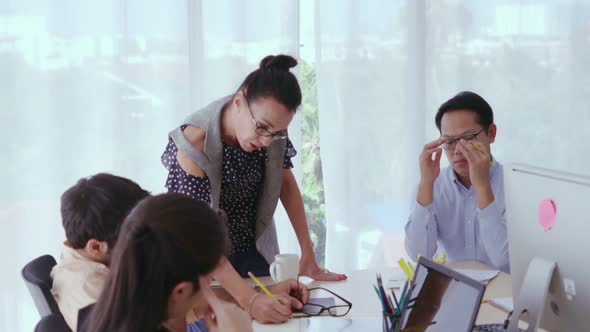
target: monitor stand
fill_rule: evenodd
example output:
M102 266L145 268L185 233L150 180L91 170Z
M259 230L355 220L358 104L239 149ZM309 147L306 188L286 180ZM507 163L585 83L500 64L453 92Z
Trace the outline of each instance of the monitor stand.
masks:
M559 309L552 299L558 292L554 287L560 287L556 262L535 257L530 262L518 295L514 294L514 309L506 332L512 332L525 331L530 332L537 331L541 324L542 318L544 322L552 322L551 326L559 323ZM528 322L528 328L519 331L519 321Z

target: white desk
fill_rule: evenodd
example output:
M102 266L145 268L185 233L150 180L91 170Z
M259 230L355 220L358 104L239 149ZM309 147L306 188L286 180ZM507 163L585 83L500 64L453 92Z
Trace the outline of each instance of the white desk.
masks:
M320 282L314 281L308 284L308 287L314 287L321 286L331 290L353 303L350 313L346 317L338 318L323 316L319 317L290 319L287 323L277 325L265 325L254 322L254 332L275 331L305 331L309 332L316 331L381 331L381 305L372 288L375 281L375 275L378 271L382 273L384 277L391 275L391 269L380 270L361 270L348 274L348 280L341 282ZM484 296L484 300L499 297L511 297L511 280L509 275L501 272L497 277L488 284ZM503 322L508 314L493 306L486 303L481 305L476 324ZM448 264L453 268L486 269L490 268L478 262L467 262L463 263Z

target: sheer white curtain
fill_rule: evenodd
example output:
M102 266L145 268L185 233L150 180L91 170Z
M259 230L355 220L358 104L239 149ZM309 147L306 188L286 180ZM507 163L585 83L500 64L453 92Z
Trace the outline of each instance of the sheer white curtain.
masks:
M20 276L20 269L32 258L48 253L58 258L64 236L59 214L59 196L79 178L99 172L109 172L131 178L154 193L162 192L166 174L158 159L167 141L167 134L186 115L216 98L233 92L247 73L256 68L260 59L265 55L279 52L297 55L299 46L298 1L218 1L121 0L115 1L40 1L4 0L0 4L0 115L3 161L0 173L0 212L2 263L0 278L0 331L31 331L39 317ZM296 127L292 132L295 145L299 145ZM290 237L289 232L282 232L282 240Z
M375 0L325 1L316 1L316 52L322 157L327 215L326 266L343 271L375 265L393 265L403 254L403 230L411 200L410 194L418 181L417 157L423 144L438 137L434 117L437 107L459 91L470 90L480 93L494 108L499 136L492 149L497 159L504 163L517 161L584 174L588 174L590 126L590 80L587 74L590 70L590 1L475 1Z

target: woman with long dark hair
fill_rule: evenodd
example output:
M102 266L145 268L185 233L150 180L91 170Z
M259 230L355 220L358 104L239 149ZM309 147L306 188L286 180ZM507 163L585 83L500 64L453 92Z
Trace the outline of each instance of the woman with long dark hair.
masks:
M301 103L302 97L297 77L289 70L297 65L297 61L289 55L270 55L261 60L259 67L248 75L234 93L222 98L191 114L169 134L168 144L162 156L162 162L169 171L166 186L170 192L178 192L208 203L215 209L221 209L227 212L232 251L216 271L215 278L236 300L244 308L258 321L276 323L286 321L291 313L290 305L284 306L265 296L260 296L241 279L251 272L258 276L269 274L269 264L279 252L276 230L273 215L280 199L287 213L301 247L300 274L318 280L345 280L346 276L320 268L315 258L301 195L293 173L291 158L295 156L296 152L288 137L287 129ZM290 281L275 287L272 291L292 293L297 286L296 282ZM301 302L291 301L297 309L301 307Z
M222 302L214 296L209 288L212 272L219 264L226 251L226 231L217 214L206 204L181 194L170 193L146 198L134 208L124 222L112 259L110 274L100 298L93 308L85 330L92 332L116 332L187 331L186 316L190 311L205 317L210 331L251 331L251 318L236 305Z

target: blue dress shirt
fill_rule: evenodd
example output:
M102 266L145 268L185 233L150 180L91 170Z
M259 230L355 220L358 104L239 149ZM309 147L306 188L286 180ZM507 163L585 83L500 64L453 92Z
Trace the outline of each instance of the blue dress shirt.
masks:
M466 188L458 179L451 166L444 169L434 183L433 202L425 207L419 204L414 197L414 205L408 221L405 227L405 248L412 259L417 259L418 253L431 258L437 251L445 253L449 262L475 260L509 273L509 261L503 175L503 167L495 160L490 171L490 180L495 199L491 204L482 209L478 209L476 195L474 187Z

